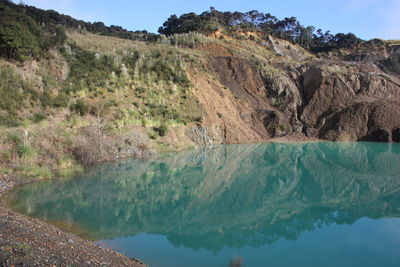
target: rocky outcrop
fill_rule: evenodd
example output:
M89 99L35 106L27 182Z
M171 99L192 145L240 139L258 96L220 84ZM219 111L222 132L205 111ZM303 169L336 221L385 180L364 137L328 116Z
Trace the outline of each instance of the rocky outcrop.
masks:
M390 137L382 138L380 132L391 132L397 130L400 121L396 115L400 107L400 80L394 75L390 75L382 71L374 63L358 62L344 62L320 61L312 64L310 68L303 74L303 85L305 105L301 117L306 135L326 140L341 141L359 141L363 140L374 141L392 141Z
M203 124L205 128L216 127L224 132L222 142L231 143L260 141L292 134L302 134L307 138L315 138L333 141L372 141L397 142L400 138L400 120L397 115L400 110L400 46L377 40L370 41L348 51L338 51L338 55L320 55L316 58L287 43L282 44L279 39L271 39L263 44L271 50L275 58L259 62L256 58L249 59L239 55L209 56L208 68L214 77L214 81L208 81L208 88L202 87L204 91L200 101L205 108L207 116ZM203 137L201 143L208 138Z
M384 71L389 73L396 74L400 74L400 43L388 43L378 39L374 39L370 41L362 44L361 44L356 48L354 52L349 53L344 59L350 61L366 62L374 64Z

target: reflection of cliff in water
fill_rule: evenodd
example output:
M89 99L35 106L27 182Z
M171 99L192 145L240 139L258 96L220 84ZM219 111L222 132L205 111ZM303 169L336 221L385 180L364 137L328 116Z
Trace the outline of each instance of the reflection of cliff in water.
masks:
M34 184L23 188L15 195L18 200L14 205L19 211L51 221L68 221L87 233L88 237L96 240L142 233L164 234L176 245L217 250L223 247L259 246L272 243L282 238L295 240L303 231L314 229L326 224L351 224L361 217L367 216L373 218L400 217L400 145L364 143L337 144L331 143L300 144L234 145L196 151L168 154L156 160L123 162L99 166L93 169L82 178L53 183Z

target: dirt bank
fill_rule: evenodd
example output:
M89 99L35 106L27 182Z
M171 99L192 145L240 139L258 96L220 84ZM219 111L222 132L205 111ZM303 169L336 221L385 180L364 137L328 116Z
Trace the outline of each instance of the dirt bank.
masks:
M52 225L43 222L20 214L10 210L0 204L0 266L131 266L138 267L147 266L137 260L132 259L111 250L102 248L89 241L84 240L72 234L63 231ZM0 200L5 193L15 187L34 180L21 179L10 175L0 175Z

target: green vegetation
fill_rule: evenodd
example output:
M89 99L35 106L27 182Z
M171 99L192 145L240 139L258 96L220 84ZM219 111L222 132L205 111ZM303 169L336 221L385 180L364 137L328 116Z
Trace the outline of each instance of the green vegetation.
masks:
M221 12L212 9L199 15L193 13L170 17L160 29L160 34L128 31L118 26L107 27L102 22L90 23L80 21L53 11L46 11L22 4L17 5L7 0L0 0L0 170L5 171L15 171L28 176L49 177L54 175L53 169L75 169L101 161L109 161L126 156L141 155L155 147L160 149L169 136L183 136L186 129L179 128L187 125L191 127L204 121L204 108L196 96L204 83L212 79L217 80L216 76L207 69L208 56L232 56L249 60L256 64L267 87L275 89L284 63L266 43L269 36L277 36L315 51L321 51L350 46L361 41L353 35L332 35L310 27L305 28L294 18L279 20L271 15L253 11L242 13ZM279 91L268 92L273 107L282 108L285 103L283 93ZM313 58L312 54L296 46L304 58ZM276 124L275 129L287 131L286 126Z
M170 16L159 29L159 33L170 36L169 41L174 45L184 45L192 47L198 43L204 42L205 38L198 33L209 34L221 29L225 34L238 39L244 38L239 32L257 32L261 39L266 39L270 35L285 39L316 52L348 47L363 42L353 34L347 34L339 33L333 36L329 31L325 32L312 26L304 27L295 17L285 18L281 20L268 13L267 14L254 10L245 13L237 12L221 12L213 8L200 14L190 13L184 14L179 17L175 15ZM36 57L51 48L64 43L67 38L64 29L82 30L101 35L148 42L163 42L163 36L142 31L132 32L115 25L106 26L101 22L90 23L74 19L69 16L63 15L51 10L46 11L22 4L17 5L7 0L0 0L0 55L8 59L25 60L30 57ZM255 36L250 36L250 40L256 41ZM190 33L190 35L177 35L175 34Z
M25 14L35 21L40 25L46 25L47 32L54 34L59 32L59 28L54 25L60 25L63 27L79 30L84 29L90 32L102 35L134 40L149 41L157 41L160 35L149 33L146 31L136 31L134 32L126 30L119 26L112 25L108 27L101 22L90 23L75 19L67 15L63 15L51 10L43 10L30 6L22 4L17 5L7 0L0 0L0 9L8 8L20 13ZM58 42L60 38L53 38L56 36L62 37L63 35L56 34L51 40L47 40L47 43Z
M165 136L167 134L168 130L168 126L164 123L163 123L158 127L153 127L154 131L156 131L159 135L160 136Z
M12 126L16 126L20 124L20 118L18 112L24 107L37 99L37 93L32 89L30 85L22 80L20 76L16 74L13 67L9 65L0 66L0 93L1 97L0 106L0 125Z
M162 122L179 123L186 123L192 120L191 114L183 114L181 106L190 101L189 96L192 86L188 78L185 65L186 56L173 49L166 47L150 49L143 51L132 48L123 48L114 54L106 54L102 48L90 51L78 45L81 39L76 38L60 49L70 67L70 71L65 83L62 93L79 98L70 104L70 110L82 116L90 113L92 104L96 102L102 103L110 107L109 120L115 121L115 126L131 124L141 124L142 120L150 121L150 125L158 124Z
M233 37L242 38L235 33L242 31L247 32L258 32L264 40L270 35L291 41L313 51L325 51L339 48L350 47L363 41L351 33L346 34L340 33L333 35L328 31L324 32L320 29L316 30L314 26L303 27L295 17L285 18L281 20L270 14L265 14L256 10L253 10L245 13L237 12L221 12L212 7L210 10L200 14L190 13L184 14L179 17L175 15L170 16L159 29L160 34L171 35L181 33L197 32L206 34L214 32L218 30L222 30L228 35ZM254 40L254 36L250 39Z
M199 45L206 43L211 41L204 35L200 33L194 32L191 32L187 33L175 34L168 37L168 41L169 41L171 45L178 46L182 46L187 47L194 48Z
M69 44L67 53L64 47L62 50L65 58L69 64L70 68L70 72L67 80L67 84L70 85L67 91L76 92L81 90L84 91L92 91L99 87L106 87L106 82L113 71L116 71L112 58L106 56L96 57L95 53L85 50L74 44Z
M64 30L55 24L48 24L45 26L41 26L31 17L24 12L24 8L19 5L15 5L8 1L0 1L0 56L5 57L3 58L23 61L32 57L36 58L52 47L55 47L64 42L66 38Z
M36 58L32 55L23 63L0 61L0 126L0 169L2 173L13 173L20 176L47 178L58 176L81 170L81 166L89 165L101 161L108 161L137 154L142 156L151 147L146 138L154 135L154 146L157 146L158 139L166 135L170 126L183 125L194 120L202 115L202 109L191 97L192 85L189 80L186 68L192 61L192 56L173 48L170 44L154 45L147 47L137 46L135 42L113 43L116 39L109 37L100 37L100 43L90 41L89 33L69 32L70 38L57 50L45 51ZM142 125L146 127L143 134L127 135L135 125ZM84 42L89 38L89 43Z

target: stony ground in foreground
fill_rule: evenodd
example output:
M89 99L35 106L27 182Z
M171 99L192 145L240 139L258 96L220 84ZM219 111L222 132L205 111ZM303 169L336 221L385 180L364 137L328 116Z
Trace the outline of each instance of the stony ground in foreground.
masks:
M131 266L138 267L147 266L137 260L129 258L112 250L102 248L89 241L84 240L72 234L63 231L52 225L43 222L20 214L10 210L0 205L0 266L102 266ZM0 175L0 199L3 197L5 192L16 186L32 181L8 175Z

